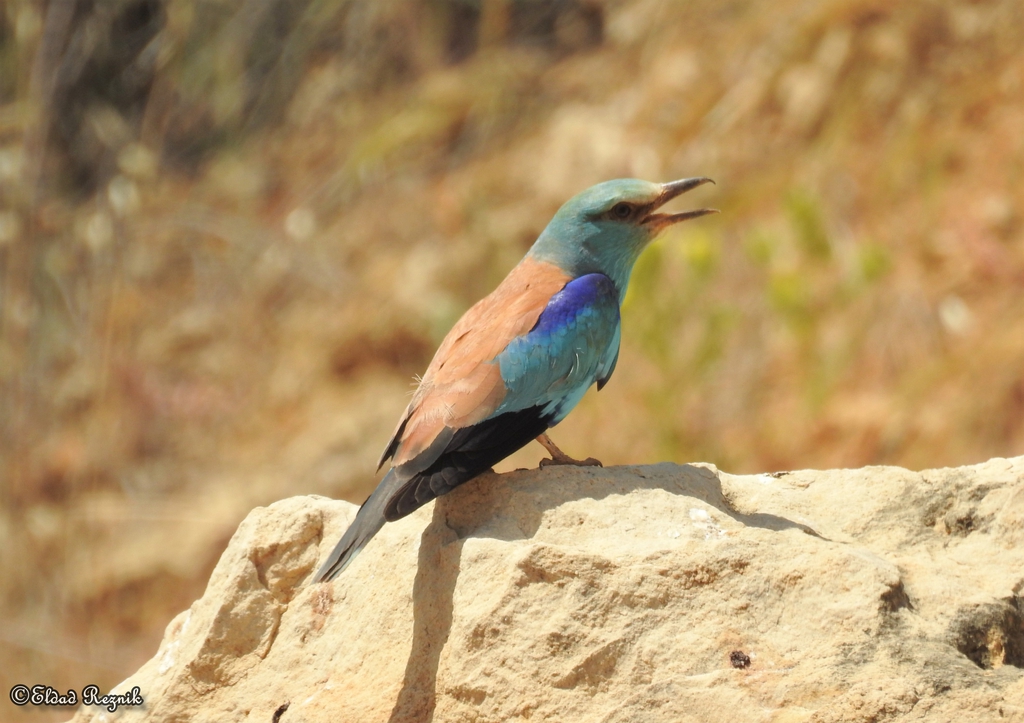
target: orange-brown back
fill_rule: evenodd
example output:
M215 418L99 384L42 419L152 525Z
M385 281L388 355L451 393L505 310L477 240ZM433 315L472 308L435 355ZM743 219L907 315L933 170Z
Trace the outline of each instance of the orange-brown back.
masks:
M493 413L502 402L506 391L496 358L513 339L531 330L551 298L571 280L570 276L556 266L527 257L515 267L495 290L468 310L445 337L424 375L396 431L401 437L389 444L389 451L397 441L392 465L397 466L412 460L425 450L445 428L458 429L481 422Z

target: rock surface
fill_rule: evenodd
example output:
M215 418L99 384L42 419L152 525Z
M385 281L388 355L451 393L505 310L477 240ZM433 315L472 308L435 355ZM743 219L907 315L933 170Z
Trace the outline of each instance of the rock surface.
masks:
M318 497L296 497L253 511L236 532L201 599L171 622L156 656L115 690L141 689L143 709L81 709L73 721L402 721L774 721L1024 721L1024 458L918 473L890 467L733 477L711 467L669 464L605 469L550 468L484 476L399 522L387 526L340 578L328 585L306 584L354 514L355 506Z

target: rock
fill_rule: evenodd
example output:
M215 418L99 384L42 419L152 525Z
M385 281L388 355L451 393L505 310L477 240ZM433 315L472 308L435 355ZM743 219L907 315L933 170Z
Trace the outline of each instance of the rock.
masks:
M882 468L733 476L704 465L661 465L604 469L550 468L484 476L397 523L388 524L351 566L331 585L307 582L355 513L355 506L318 497L296 497L253 511L239 528L217 566L204 596L171 622L155 657L114 691L140 690L145 708L81 709L73 721L254 721L281 723L325 721L671 721L716 722L1023 721L1024 710L1024 457L968 467L921 472Z

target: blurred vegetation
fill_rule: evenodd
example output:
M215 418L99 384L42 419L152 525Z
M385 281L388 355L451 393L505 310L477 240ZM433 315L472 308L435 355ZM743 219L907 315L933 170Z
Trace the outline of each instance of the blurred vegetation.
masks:
M373 464L406 400L408 385L458 315L501 280L563 201L589 184L621 175L660 180L706 174L718 181L682 203L718 206L724 213L667 232L640 260L625 307L623 351L614 380L555 431L568 452L614 463L709 460L733 472L893 463L922 469L1024 453L1024 134L1024 7L1014 0L757 2L695 0L0 0L0 684L114 685L153 653L164 625L196 597L229 535L248 509L288 495L315 492L359 500L374 486ZM507 465L533 464L541 451L527 449Z

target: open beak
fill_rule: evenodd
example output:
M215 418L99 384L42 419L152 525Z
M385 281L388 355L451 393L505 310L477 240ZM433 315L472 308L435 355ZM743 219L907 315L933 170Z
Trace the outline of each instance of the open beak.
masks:
M682 194L706 183L714 183L711 178L701 177L684 179L662 184L663 193L652 205L648 214L641 223L650 227L655 234L668 226L678 222L720 212L716 209L701 209L671 214L653 212L671 200Z

